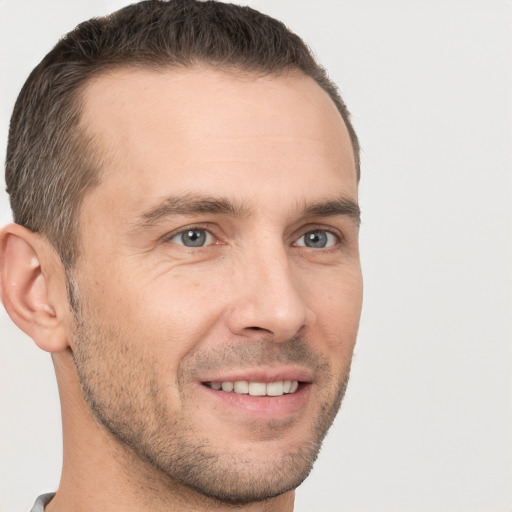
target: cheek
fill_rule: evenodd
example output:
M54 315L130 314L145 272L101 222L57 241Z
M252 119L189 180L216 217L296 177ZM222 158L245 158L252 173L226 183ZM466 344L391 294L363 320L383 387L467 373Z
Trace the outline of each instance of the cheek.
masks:
M212 330L223 310L223 304L219 298L223 295L219 283L211 280L208 282L203 278L196 277L192 274L188 276L166 276L138 285L130 284L126 281L111 293L107 301L112 307L109 312L105 310L102 314L112 324L122 326L123 338L130 339L144 350L150 349L157 359L165 362L169 370L176 370L184 356L204 340Z
M316 327L313 331L318 333L325 342L327 351L331 353L333 360L344 361L351 356L356 341L362 304L362 280L360 271L355 270L342 276L335 276L324 282L324 286L318 288L311 294L310 303L316 317Z

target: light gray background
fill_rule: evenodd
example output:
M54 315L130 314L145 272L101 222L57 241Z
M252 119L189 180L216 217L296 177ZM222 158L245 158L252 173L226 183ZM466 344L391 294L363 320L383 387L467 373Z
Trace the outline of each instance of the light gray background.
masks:
M349 393L312 474L298 492L297 512L512 512L511 373L511 123L512 79L511 2L507 0L260 0L250 4L281 19L305 38L338 83L350 109L364 149L361 189L362 222L362 257L365 276L365 303ZM0 512L28 511L37 494L57 488L61 461L59 406L50 358L16 329L2 310L0 314ZM0 158L4 160L8 121L15 97L30 71L62 34L84 19L122 7L126 1L0 0L0 140ZM0 223L10 221L7 196L0 194Z

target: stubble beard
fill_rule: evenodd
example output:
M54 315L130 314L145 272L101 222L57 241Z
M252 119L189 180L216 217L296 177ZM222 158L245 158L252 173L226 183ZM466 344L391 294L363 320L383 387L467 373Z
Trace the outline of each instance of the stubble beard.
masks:
M209 365L216 366L222 360L266 363L270 362L315 362L315 370L326 391L326 396L311 427L311 435L287 453L272 461L255 459L242 453L229 454L216 448L212 440L195 432L183 411L172 411L158 372L158 363L149 351L141 350L133 340L127 340L120 330L85 317L83 306L79 300L76 286L70 286L70 301L75 314L75 338L73 358L84 396L97 422L108 431L123 449L148 464L165 478L160 479L171 489L179 484L215 501L233 505L241 505L270 499L297 488L309 474L320 450L321 444L339 409L348 383L350 362L343 375L337 377L336 385L328 361L310 348L301 337L279 345L278 351L269 350L269 344L250 346L246 343L231 346L221 354L201 354L181 364L177 383L190 381L190 373Z

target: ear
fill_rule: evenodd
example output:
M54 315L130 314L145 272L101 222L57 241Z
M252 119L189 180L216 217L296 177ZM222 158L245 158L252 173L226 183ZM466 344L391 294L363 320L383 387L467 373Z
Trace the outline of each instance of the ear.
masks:
M68 346L69 309L64 268L55 250L45 238L17 224L9 224L0 231L0 287L2 302L12 320L44 350L50 352L60 352Z

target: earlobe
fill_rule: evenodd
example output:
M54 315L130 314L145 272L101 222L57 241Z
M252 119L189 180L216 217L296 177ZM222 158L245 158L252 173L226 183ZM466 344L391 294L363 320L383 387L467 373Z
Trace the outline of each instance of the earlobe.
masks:
M0 230L0 286L2 302L12 320L44 350L50 352L58 352L68 347L65 313L68 305L59 303L66 299L64 280L64 298L62 291L54 290L50 293L50 287L59 286L63 276L55 275L64 272L58 265L51 261L55 256L49 253L54 252L47 241L38 234L16 224L11 224Z

